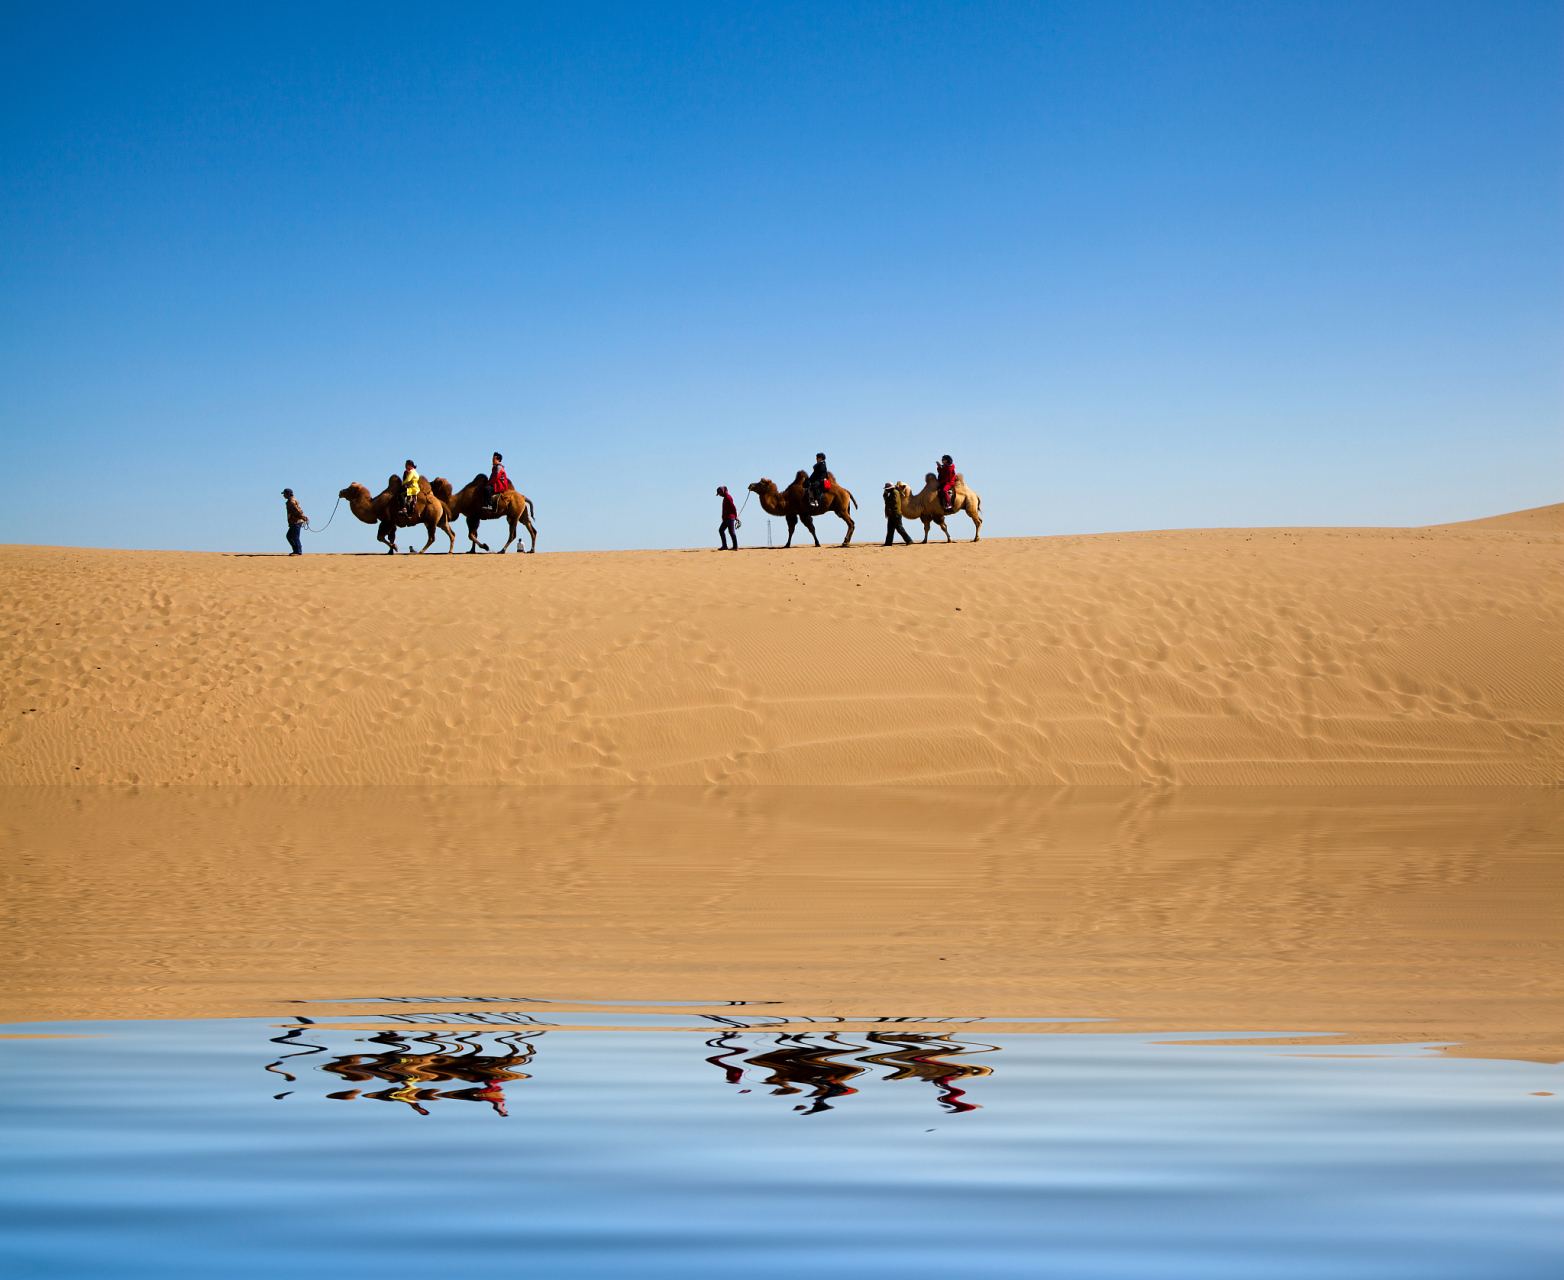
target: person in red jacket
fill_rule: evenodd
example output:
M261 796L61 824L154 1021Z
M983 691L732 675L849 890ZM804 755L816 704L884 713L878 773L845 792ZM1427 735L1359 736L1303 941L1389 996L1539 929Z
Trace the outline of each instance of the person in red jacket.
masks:
M951 513L954 509L953 491L956 480L956 472L951 456L947 454L942 456L937 472L937 481L940 487L942 504L946 513Z
M491 473L487 483L487 490L485 498L485 510L492 513L495 509L497 497L512 488L502 464L502 455L496 451L492 457Z
M722 497L722 508L719 526L720 549L738 550L737 534L738 522L738 513L733 500L726 486L719 486L716 491L717 496ZM728 541L731 536L731 547Z

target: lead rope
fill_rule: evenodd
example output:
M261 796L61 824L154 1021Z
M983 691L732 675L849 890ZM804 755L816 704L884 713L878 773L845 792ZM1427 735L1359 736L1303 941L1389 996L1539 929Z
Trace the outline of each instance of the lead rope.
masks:
M332 514L328 521L327 525L318 530L313 528L306 519L305 528L312 533L322 533L327 530L334 519L338 509L342 500L340 494L337 503L334 507Z

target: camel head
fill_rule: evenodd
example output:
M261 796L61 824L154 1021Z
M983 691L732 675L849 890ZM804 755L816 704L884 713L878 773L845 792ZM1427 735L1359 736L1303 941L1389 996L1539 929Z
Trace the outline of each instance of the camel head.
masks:
M353 502L366 502L370 500L370 494L365 487L354 482L339 492L339 498Z
M896 482L895 489L902 495L907 498L912 497L910 487L904 482Z
M748 490L762 496L777 493L777 487L771 479L763 478L758 481L749 485Z

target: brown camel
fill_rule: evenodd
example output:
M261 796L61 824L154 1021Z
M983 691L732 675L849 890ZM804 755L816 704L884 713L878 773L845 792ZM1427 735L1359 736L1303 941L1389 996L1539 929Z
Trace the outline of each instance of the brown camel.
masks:
M921 519L924 529L923 543L928 542L931 524L937 524L945 535L948 542L954 541L946 525L946 517L964 511L974 523L974 542L979 540L982 521L980 496L966 486L962 474L957 474L952 495L955 507L949 512L945 511L936 474L927 472L925 486L917 495L912 494L906 482L898 482L896 487L902 493L903 515L909 518Z
M856 500L849 491L837 484L834 477L827 473L830 484L824 505L817 507L809 502L806 485L806 473L800 469L791 485L780 492L774 482L764 478L748 486L749 490L757 495L761 506L769 515L785 517L788 530L786 547L790 547L797 523L801 522L810 533L817 548L821 545L813 523L814 516L833 512L847 523L847 533L841 545L845 547L850 544L856 526L849 512Z
M454 551L454 534L450 527L445 506L432 492L422 492L412 514L405 514L402 509L402 483L400 477L392 476L382 494L371 497L365 486L355 483L340 491L339 497L347 501L354 516L365 523L377 525L377 540L387 545L389 555L396 553L395 532L397 527L412 527L422 524L429 533L423 552L434 542L436 529L444 530L451 542L447 553Z
M504 553L518 538L518 524L527 529L531 537L531 551L535 552L537 533L531 517L535 514L531 501L513 488L498 496L494 510L484 508L487 477L480 473L468 485L453 495L448 481L438 477L432 484L433 491L444 503L450 516L466 518L470 542L469 553L490 548L477 540L480 520L504 517L509 522L509 537L498 553Z

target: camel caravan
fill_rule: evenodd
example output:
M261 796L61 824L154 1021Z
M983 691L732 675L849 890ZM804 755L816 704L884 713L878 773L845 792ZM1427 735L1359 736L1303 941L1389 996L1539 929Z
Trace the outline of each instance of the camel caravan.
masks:
M945 519L962 511L974 522L973 542L979 541L982 522L980 496L966 485L963 475L956 472L950 455L944 455L936 472L926 473L924 487L915 495L905 482L886 483L884 493L887 522L886 547L899 534L908 545L912 540L901 524L904 517L922 520L924 544L928 543L931 527L937 524L948 543L953 541ZM785 519L788 533L784 548L790 548L799 523L808 531L817 547L821 544L813 522L819 515L834 514L846 523L848 529L841 546L850 545L856 526L850 511L859 504L850 491L839 484L827 467L825 455L821 452L810 475L800 469L788 487L780 490L774 481L764 478L747 486L767 514ZM737 550L737 512L725 487L717 489L724 503L719 533L719 548Z
M449 538L448 553L454 552L455 535L450 522L452 518L466 519L470 545L467 552L490 551L489 545L478 540L480 522L491 519L506 519L510 535L498 553L505 553L518 538L518 527L525 527L531 538L530 552L536 551L537 533L532 519L534 512L532 501L511 486L503 468L501 455L496 453L490 475L479 474L461 490L453 493L452 484L442 477L425 483L410 459L402 476L389 476L387 488L373 498L365 487L354 482L338 494L359 521L377 526L377 540L385 545L389 554L396 554L396 529L423 526L428 535L424 548L408 548L408 553L427 552L440 531Z
M520 527L529 531L530 547L518 551L535 552L537 539L532 501L509 484L499 452L494 454L491 473L480 473L458 492L445 478L423 481L411 459L400 477L391 475L383 492L373 496L365 486L353 483L338 494L359 521L376 526L376 539L395 555L397 529L423 527L427 536L423 548L408 548L408 553L427 553L441 531L448 537L448 554L454 552L456 539L452 519L466 520L470 554L491 548L477 537L482 520L506 519L510 535L498 551L502 554L516 544ZM885 483L883 495L887 520L886 547L899 535L907 546L913 542L903 525L904 517L923 522L923 545L928 543L932 526L938 525L947 543L954 542L946 518L963 511L973 523L973 543L981 539L981 497L967 485L949 455L944 455L935 472L927 472L923 488L915 494L905 482ZM822 546L813 520L833 513L848 526L841 546L851 545L856 526L852 513L859 505L852 493L837 481L820 452L811 473L799 470L786 489L765 477L747 486L766 514L786 520L788 534L784 549L790 548L800 523L818 546ZM721 549L738 550L739 511L725 486L716 490L723 503L719 532ZM290 544L298 555L297 527L308 523L289 489L283 492L288 501Z

